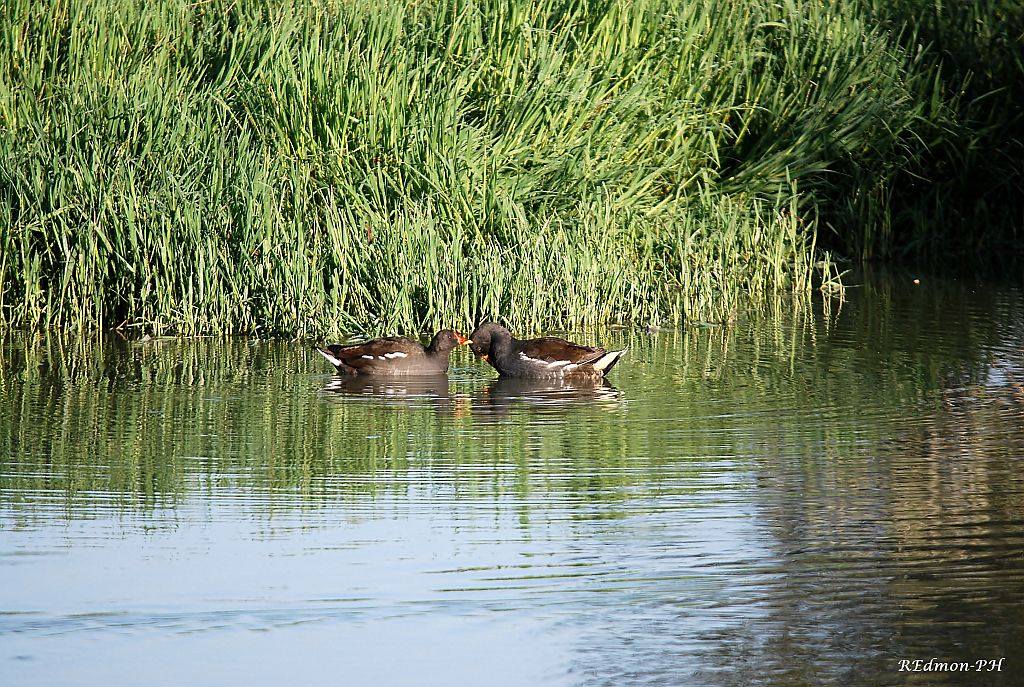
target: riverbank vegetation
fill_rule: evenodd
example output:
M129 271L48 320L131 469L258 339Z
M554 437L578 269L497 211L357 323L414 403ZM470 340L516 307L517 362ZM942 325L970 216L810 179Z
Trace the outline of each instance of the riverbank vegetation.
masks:
M729 319L742 304L836 288L835 253L848 258L964 256L1015 251L1022 221L1022 11L1016 2L991 2L951 8L920 1L849 0L829 4L731 0L339 1L9 0L0 11L0 317L8 327L115 328L135 332L317 335L462 327L484 318L500 318L518 328Z

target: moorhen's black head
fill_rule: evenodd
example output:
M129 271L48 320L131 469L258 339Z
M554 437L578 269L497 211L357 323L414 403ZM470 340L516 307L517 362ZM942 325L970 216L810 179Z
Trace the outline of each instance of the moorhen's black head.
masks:
M469 339L458 332L447 328L436 333L431 342L429 349L434 352L443 353L449 352L459 346L469 342Z
M476 328L469 338L471 351L478 357L483 358L489 355L491 346L492 338L499 337L511 337L510 332L506 328L494 323L485 323Z

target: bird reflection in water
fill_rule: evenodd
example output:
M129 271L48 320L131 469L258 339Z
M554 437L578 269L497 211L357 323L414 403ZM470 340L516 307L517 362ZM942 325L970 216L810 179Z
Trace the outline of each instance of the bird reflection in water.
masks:
M479 418L503 418L513 410L528 410L545 414L555 414L582 406L617 408L622 404L622 393L606 380L600 379L565 380L551 379L546 380L498 377L471 396L454 390L450 378L443 376L382 377L364 376L341 376L333 378L324 386L322 392L327 400L340 403L349 402L367 403L382 407L407 408L433 408L436 413L462 417L470 413Z
M340 402L352 401L369 402L377 405L397 407L433 407L438 413L451 413L459 415L459 409L466 405L458 401L463 400L451 394L449 378L445 375L393 376L335 376L323 388L323 394L329 400Z
M601 378L573 380L559 379L538 379L499 377L483 389L474 397L473 406L474 415L504 417L514 409L524 409L555 414L573 407L584 405L613 409L622 406L622 393L606 380Z

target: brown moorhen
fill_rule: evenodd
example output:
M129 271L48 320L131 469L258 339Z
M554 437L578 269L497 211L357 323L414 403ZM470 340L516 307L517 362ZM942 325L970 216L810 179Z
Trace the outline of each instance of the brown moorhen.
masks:
M509 377L543 378L602 377L608 373L627 350L609 351L603 348L578 345L556 337L548 337L525 340L516 340L507 329L494 323L486 323L477 328L470 336L471 349L475 355L492 365L501 375Z
M452 330L441 330L436 334L428 347L406 337L388 337L351 345L331 345L316 348L340 373L352 375L434 375L443 374L448 370L450 353L455 348L470 341L464 335Z

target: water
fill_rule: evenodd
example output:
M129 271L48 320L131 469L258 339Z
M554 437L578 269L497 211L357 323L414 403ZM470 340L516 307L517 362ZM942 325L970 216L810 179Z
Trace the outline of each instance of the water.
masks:
M497 382L461 350L448 380L339 384L307 345L239 340L77 341L7 337L0 352L0 685L352 684L397 685L594 685L1021 684L1024 665L1024 299L1017 289L899 278L855 288L842 309L745 318L731 329L698 327L654 333L611 331L580 336L632 347L607 387L565 388ZM999 673L899 673L899 661L933 658L954 662L1006 658Z

